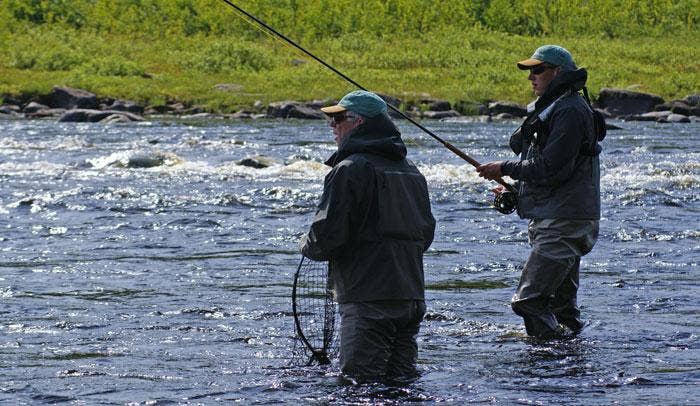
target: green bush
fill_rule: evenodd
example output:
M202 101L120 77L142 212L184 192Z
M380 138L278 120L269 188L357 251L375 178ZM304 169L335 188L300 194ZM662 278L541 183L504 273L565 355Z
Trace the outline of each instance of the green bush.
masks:
M224 39L220 40L204 38L201 40L206 43L201 52L189 52L182 62L184 68L189 69L195 69L202 72L209 73L218 73L250 70L257 71L268 69L273 65L273 61L262 50L262 48L252 43L239 43Z
M146 72L137 63L130 61L118 56L107 56L101 57L93 58L80 66L79 70L84 73L89 74L93 74L101 76L117 76L121 77L138 76L145 76Z
M81 28L85 23L84 10L89 7L89 3L84 1L66 0L5 0L6 4L3 6L13 18L19 22L27 22L39 25L44 24L63 23L75 28Z
M47 71L65 71L70 70L82 63L83 57L77 52L65 46L58 45L50 48L40 47L19 47L12 49L8 66L24 70L33 69Z

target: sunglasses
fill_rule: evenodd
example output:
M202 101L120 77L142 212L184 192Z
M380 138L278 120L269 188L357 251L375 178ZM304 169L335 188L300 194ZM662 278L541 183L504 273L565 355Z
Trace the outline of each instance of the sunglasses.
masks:
M554 68L556 67L547 65L541 64L530 69L530 72L533 74L538 75L542 73L546 70L551 69L556 69Z
M340 124L341 123L347 119L356 117L354 116L352 116L346 113L347 114L335 114L331 116L331 120L336 124Z

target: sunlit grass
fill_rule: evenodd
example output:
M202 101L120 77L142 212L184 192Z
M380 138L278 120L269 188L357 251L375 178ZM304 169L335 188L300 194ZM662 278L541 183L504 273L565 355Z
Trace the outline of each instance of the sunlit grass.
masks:
M233 111L260 101L332 99L339 97L354 87L305 55L279 41L266 37L255 40L222 36L197 35L157 39L125 34L97 34L56 27L41 26L12 34L0 49L0 94L26 95L47 93L56 84L87 89L99 95L129 99L146 104L160 104L171 100L203 105L214 110ZM682 38L656 38L652 41L642 38L602 40L598 38L531 38L473 28L443 31L418 37L343 36L304 44L313 53L369 89L408 100L435 98L457 101L485 102L492 100L509 100L525 103L532 97L524 73L515 67L515 61L528 57L537 46L546 43L560 44L571 50L579 64L589 70L589 88L594 95L603 87L627 88L657 94L667 99L680 98L700 90L700 67L697 56L700 33L691 33Z

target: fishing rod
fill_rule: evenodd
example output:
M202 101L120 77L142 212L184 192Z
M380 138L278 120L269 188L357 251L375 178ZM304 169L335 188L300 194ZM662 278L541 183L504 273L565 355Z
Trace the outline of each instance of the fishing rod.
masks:
M270 32L318 62L361 90L367 91L367 89L349 77L299 45L297 43L229 0L221 0L225 3ZM433 138L455 154L476 168L481 165L477 160L471 157L452 144L445 140L392 105L387 102L387 106L403 118L407 120ZM506 214L512 212L517 204L517 194L516 189L501 178L497 178L495 181L506 188L510 194L503 193L496 196L495 204L497 209Z

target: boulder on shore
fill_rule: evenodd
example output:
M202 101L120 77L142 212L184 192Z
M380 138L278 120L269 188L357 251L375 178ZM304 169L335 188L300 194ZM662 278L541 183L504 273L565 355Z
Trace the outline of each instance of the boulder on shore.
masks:
M682 101L686 103L687 105L695 107L700 107L700 94L692 94L694 95L689 95L685 97Z
M45 103L49 106L54 108L75 109L96 109L100 106L96 95L85 90L61 86L54 86L52 92L45 97Z
M516 120L520 118L521 117L508 113L503 112L505 113L500 113L490 117L495 120Z
M488 107L488 111L489 115L496 116L503 113L506 113L512 116L519 117L524 117L527 115L527 111L525 107L520 105L516 103L504 101L498 101L489 103Z
M627 117L626 120L633 121L633 120L642 121L657 121L664 120L673 113L669 110L664 111L655 111L633 116Z
M137 114L144 114L144 106L140 105L135 102L127 100L115 100L111 105L107 106L105 110L120 111L124 111Z
M288 118L311 119L323 119L325 114L317 108L313 108L299 102L293 101L284 101L268 104L267 115L272 118Z
M30 118L41 118L54 117L61 116L66 110L62 108L47 108L45 109L40 109L30 113L25 113L25 117Z
M654 110L661 111L669 110L674 113L687 116L700 116L700 106L694 106L689 104L684 100L674 100L669 102L657 105Z
M661 123L686 123L690 122L689 116L684 115L675 113L670 110L666 110L662 111L656 111L635 115L623 116L624 120L629 121L653 121Z
M640 114L630 115L618 117L626 121L655 121L664 120L672 113L669 109L664 111L656 111Z
M12 116L16 115L21 112L21 110L19 106L15 105L1 105L0 108L0 114L10 115Z
M21 110L26 114L30 114L35 113L41 110L44 110L49 109L49 106L33 101L29 103Z
M437 111L430 110L422 112L422 118L433 119L441 119L460 116L460 113L454 110L439 110Z
M605 111L613 117L637 115L653 111L655 106L665 102L661 97L655 95L619 89L615 89L603 88L600 93L597 102L597 107Z
M687 116L680 114L672 113L667 116L665 120L659 120L659 122L678 123L689 123L692 121Z
M469 116L487 116L489 113L488 107L481 103L472 102L468 101L459 101L455 103L454 108L457 111L462 115Z
M43 104L33 101L24 106L22 113L28 118L43 118L48 117L59 116L65 112L65 109L61 108L52 108Z
M66 111L59 119L58 122L100 122L107 119L108 122L116 122L143 121L142 117L138 115L124 111L108 110L104 111L91 109L74 109Z
M443 100L422 100L420 104L425 105L427 111L441 112L453 110L451 105L449 101Z

